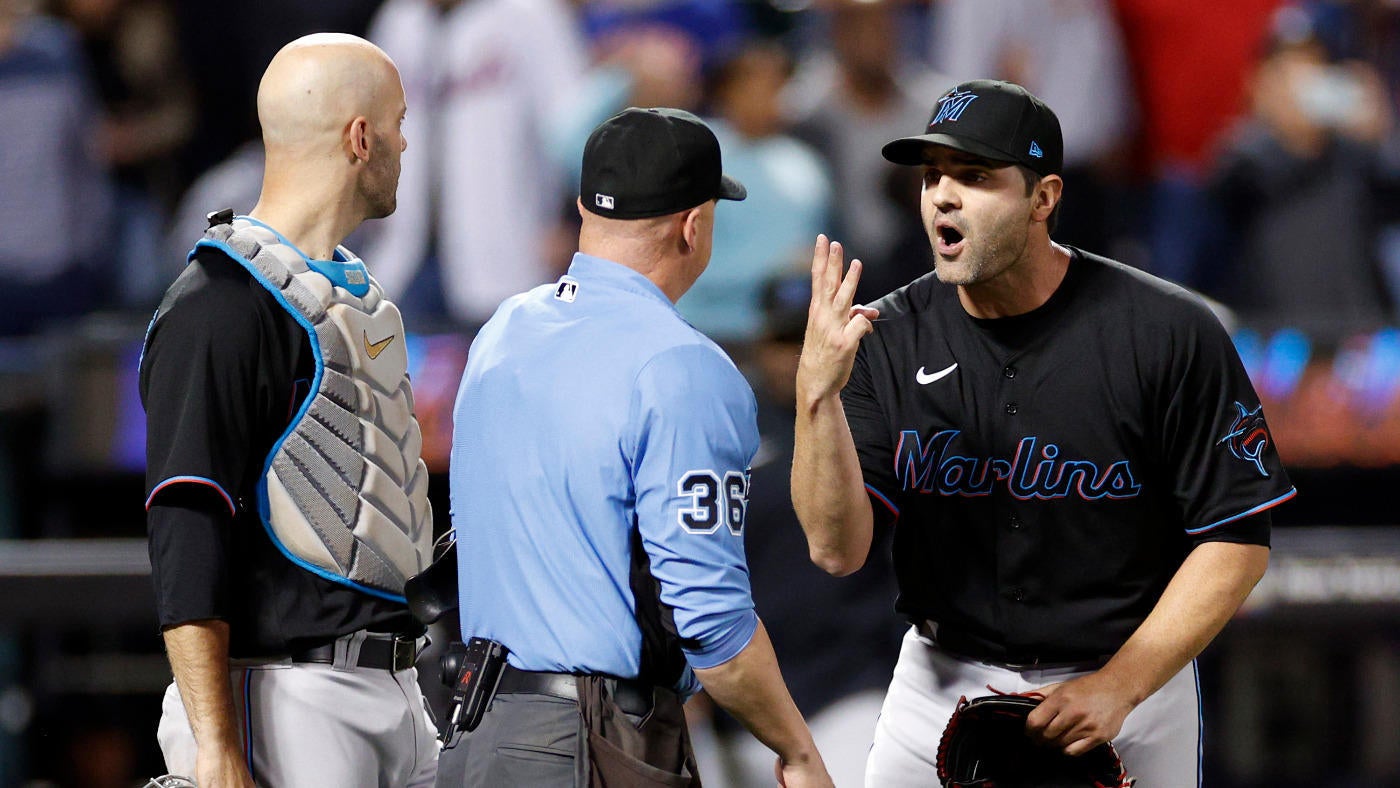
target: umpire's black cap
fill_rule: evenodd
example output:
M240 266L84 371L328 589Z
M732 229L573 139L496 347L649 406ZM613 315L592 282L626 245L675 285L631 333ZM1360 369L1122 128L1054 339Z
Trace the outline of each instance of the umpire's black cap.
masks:
M897 164L920 165L926 163L925 152L932 145L943 145L993 160L1023 165L1042 176L1062 173L1063 143L1059 120L1046 104L1023 87L1010 82L991 80L973 80L956 86L936 102L925 134L897 139L885 145L882 152L886 159Z
M586 209L604 218L635 219L665 215L689 209L712 199L744 200L747 195L744 185L722 173L720 145L712 130L695 115L679 109L631 107L608 119L593 131L584 148L580 185L580 199Z

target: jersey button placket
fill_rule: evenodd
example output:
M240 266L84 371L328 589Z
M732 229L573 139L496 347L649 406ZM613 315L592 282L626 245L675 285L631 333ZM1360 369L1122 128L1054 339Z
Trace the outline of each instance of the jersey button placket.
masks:
M1006 519L1007 530L1004 539L999 546L999 551L1005 560L1008 571L1002 578L1002 598L1018 605L1024 604L1028 595L1025 587L1016 581L1024 579L1025 563L1030 558L1027 552L1030 548L1028 533L1020 516L1013 512ZM1004 396L1008 397L1003 406L1004 414L1014 417L1019 411L1019 403L1014 401L1015 387L1014 380L1019 372L1013 363L1006 363L1001 370ZM1018 619L1022 614L1006 610L1011 619Z
M1016 376L1018 371L1014 363L1007 361L1003 366L1001 371L1003 378L1003 390L1004 394L1008 399L1004 405L1004 413L1011 416L1017 415L1019 408L1018 403L1010 399L1014 394L1015 389L1013 381Z

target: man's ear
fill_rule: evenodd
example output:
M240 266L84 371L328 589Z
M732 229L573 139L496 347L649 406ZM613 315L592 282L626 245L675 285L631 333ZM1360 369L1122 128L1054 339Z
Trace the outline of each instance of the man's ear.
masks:
M688 253L696 248L701 227L700 225L702 213L699 205L680 214L681 229L680 238L683 251Z
M1032 217L1035 221L1044 222L1048 220L1061 199L1063 187L1063 181L1060 176L1051 174L1042 178L1033 193Z
M372 144L368 119L363 116L357 116L351 120L347 129L347 152L353 160L367 161L370 155Z

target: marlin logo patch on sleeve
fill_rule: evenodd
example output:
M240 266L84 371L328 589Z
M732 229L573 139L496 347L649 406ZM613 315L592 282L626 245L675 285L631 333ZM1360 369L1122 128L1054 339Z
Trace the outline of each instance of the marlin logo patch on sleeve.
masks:
M1237 414L1225 435L1218 441L1216 445L1226 445L1234 458L1252 463L1261 475L1267 478L1269 474L1262 463L1262 454L1272 440L1262 413L1262 404L1251 410L1237 400L1233 404Z

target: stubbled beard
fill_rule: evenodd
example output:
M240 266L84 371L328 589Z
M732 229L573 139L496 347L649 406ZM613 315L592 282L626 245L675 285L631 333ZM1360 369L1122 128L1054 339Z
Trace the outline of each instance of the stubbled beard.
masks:
M396 209L396 192L390 192L385 195L371 195L368 201L370 210L367 218L372 219L380 219L390 216Z
M391 171L392 164L382 159L378 164L371 163L371 172L366 173L367 177L363 192L368 209L367 219L385 218L395 211L397 203L396 195L400 173ZM387 139L376 139L376 143L381 151L389 144Z
M1024 255L1028 241L1029 229L1023 218L1010 213L991 226L975 232L976 246L970 240L957 260L940 260L937 250L937 234L930 226L929 235L933 248L935 274L940 281L946 284L965 286L977 284L996 277L1007 269Z

